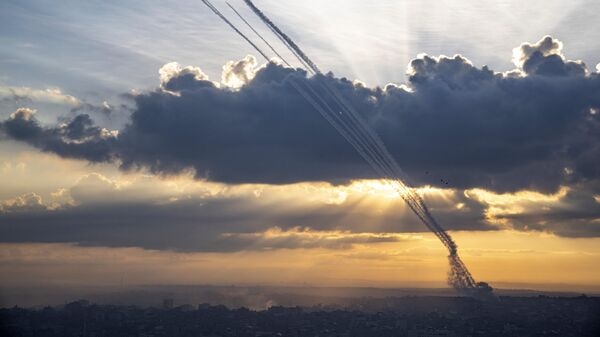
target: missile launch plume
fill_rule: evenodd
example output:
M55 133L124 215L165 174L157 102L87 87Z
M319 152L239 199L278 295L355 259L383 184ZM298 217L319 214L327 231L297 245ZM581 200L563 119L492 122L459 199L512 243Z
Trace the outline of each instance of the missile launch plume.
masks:
M372 148L377 161L384 161L379 163L395 172L395 174L401 174L405 182L409 180L398 166L381 141L361 117L336 89L331 86L327 81L324 80L320 83L324 90L329 93L340 107L349 116L351 124L350 125L357 129L359 135L366 138L367 146ZM300 48L299 46L276 25L259 9L255 6L251 0L243 0L249 7L286 46L298 59L307 69L315 74L322 75L318 67ZM420 199L419 195L409 195L410 198L416 200L415 207L424 208L424 204ZM394 176L394 172L389 172L388 179ZM452 246L452 242L446 238L445 242ZM427 213L426 209L422 212ZM403 190L406 187L402 186Z
M338 91L323 79L322 84L323 88L333 97L336 102L348 115L351 123L357 130L361 136L366 138L367 146L371 147L378 161L382 160L386 170L390 170L388 178L399 175L402 181L408 181L408 177L404 174L382 142L361 117L341 95ZM440 239L449 250L451 254L456 252L456 245L452 239L443 229L431 215L422 199L415 193L410 193L413 189L403 185L398 187L407 193L402 193L408 200L409 206L416 212L420 213L422 220ZM299 46L276 25L259 9L254 4L251 0L243 0L248 6L284 43L302 63L307 65L312 72L318 75L322 75L319 69L313 61L301 50Z
M308 81L300 81L291 75L289 82L307 102L315 108L357 152L374 170L384 181L395 189L413 212L426 227L436 235L449 252L448 256L450 268L448 275L448 283L464 294L478 295L491 293L491 288L484 282L476 282L459 256L456 243L431 214L425 203L409 182L409 178L401 169L392 155L388 151L383 142L362 117L329 80L327 76L323 75L315 63L301 50L297 44L277 27L262 11L255 6L251 0L243 0L246 4L288 49L304 67L307 71L314 74L313 78ZM268 61L267 55L218 11L208 0L202 0L205 4L237 33L241 36ZM290 65L276 50L231 4L226 3L236 14L285 64Z

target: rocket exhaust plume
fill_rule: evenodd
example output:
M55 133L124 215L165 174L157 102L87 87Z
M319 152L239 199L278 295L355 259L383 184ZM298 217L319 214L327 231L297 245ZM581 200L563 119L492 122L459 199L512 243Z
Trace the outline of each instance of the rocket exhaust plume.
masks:
M409 178L401 169L382 141L362 117L320 71L314 62L299 48L297 44L277 27L262 11L255 6L251 0L243 0L247 5L290 51L307 70L315 75L312 79L314 84L309 81L300 81L293 77L289 77L289 82L299 93L309 103L343 136L384 181L395 189L415 214L436 236L449 251L448 257L450 268L448 275L448 283L463 294L475 296L489 296L492 288L483 282L476 282L459 256L457 250L457 246L451 237L436 220L432 215L421 197L409 183ZM220 13L208 0L202 0L206 5L241 36L268 61L266 54L255 44ZM228 3L228 5L269 48L284 62L290 64L249 24L233 6Z

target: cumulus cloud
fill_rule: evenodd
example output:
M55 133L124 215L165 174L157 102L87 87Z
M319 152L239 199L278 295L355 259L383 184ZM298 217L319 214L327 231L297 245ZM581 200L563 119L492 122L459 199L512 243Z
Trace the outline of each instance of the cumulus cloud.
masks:
M227 252L247 250L298 249L318 248L344 250L359 245L413 240L414 233L428 231L393 191L385 189L386 184L376 181L362 181L343 186L309 183L280 186L274 185L227 185L187 180L165 181L156 177L138 177L133 180L113 180L94 172L83 177L72 188L59 190L52 194L53 202L62 204L51 206L37 194L31 193L3 201L0 216L0 236L2 242L69 242L87 246L139 247L153 249L184 251ZM507 229L545 232L568 237L596 237L600 235L598 220L600 204L592 193L593 187L578 186L562 189L554 194L527 192L500 194L478 189L463 191L426 187L418 190L440 222L451 230L483 231Z
M34 117L34 115L37 111L35 109L25 108L19 108L10 114L10 119L14 120L31 121Z
M598 182L590 184L578 184L568 187L563 187L554 194L545 194L529 191L523 191L512 193L496 194L488 191L476 189L465 192L468 196L485 206L485 217L488 222L501 228L514 229L521 231L539 231L567 237L600 237L600 205L595 194L599 189Z
M517 67L522 68L526 62L531 58L532 54L539 52L542 56L555 55L562 56L563 43L549 36L545 36L540 40L536 43L532 44L527 42L522 44L518 47L513 49L513 62Z
M451 58L443 56L439 57L434 57L423 54L411 61L408 67L409 82L415 86L431 86L434 84L447 87L453 90L458 90L465 89L474 91L481 85L483 85L494 79L494 73L486 67L479 69L475 67L469 60L460 55L456 55Z
M599 116L589 112L600 107L600 76L586 71L584 63L565 59L560 41L546 37L536 43L525 43L516 49L515 59L520 75L496 72L486 67L476 67L465 56L443 57L421 55L410 63L407 84L372 88L329 74L322 79L337 87L351 102L382 138L392 153L416 184L461 188L484 188L500 192L530 189L547 192L554 191L562 185L599 178L600 172ZM125 170L140 168L167 175L193 170L197 178L230 183L288 183L304 181L325 181L340 183L355 179L375 177L373 172L344 140L292 87L290 79L314 85L317 78L307 78L305 72L272 63L257 68L255 58L247 57L240 61L227 63L223 72L223 87L211 81L199 68L170 63L160 69L161 88L135 95L136 107L127 126L115 138L95 127L87 117L76 117L68 125L83 125L79 132L65 132L65 124L57 127L42 126L33 119L11 118L2 123L2 130L11 137L63 156L94 161L115 161Z
M199 67L191 66L182 67L178 62L171 62L166 64L159 69L159 76L161 88L167 91L175 93L183 89L208 87L212 87L216 85L208 79L208 77Z
M252 55L248 55L244 58L236 62L232 61L227 62L223 67L222 76L221 82L226 86L234 88L238 88L249 83L254 77L256 72L257 62L256 58Z
M513 49L513 63L527 74L532 74L552 76L583 75L587 70L585 65L580 61L576 61L566 60L562 52L563 46L562 42L549 36L546 36L534 44L528 43L523 43L520 47Z
M0 202L0 213L7 212L31 212L45 210L48 208L44 204L41 196L35 193L31 192L11 199L4 200Z
M3 217L1 214L16 213L20 216L28 217L30 214L43 213L55 211L70 206L74 206L73 201L67 189L60 189L50 194L50 197L45 200L40 194L33 192L26 193L13 198L9 198L4 200L0 200L0 219ZM0 221L0 226L5 225L1 219Z
M557 196L556 200L536 202L535 198L531 200L523 200L519 204L515 203L505 209L499 209L493 210L493 219L501 221L518 230L537 231L543 231L566 237L600 237L600 204L594 194L598 190L598 186L583 186L579 185L565 190Z
M16 140L24 141L46 152L55 153L62 156L85 159L94 162L110 161L113 154L113 145L116 140L118 132L96 126L89 115L85 114L78 115L67 122L52 128L43 128L35 117L35 111L27 108L19 108L11 114L8 120L4 121L0 127L0 132Z
M72 188L57 191L53 197L55 202L63 201L60 207L32 208L25 212L8 211L0 213L0 237L2 242L70 242L82 245L130 247L134 246L149 249L167 249L181 251L224 251L315 248L336 249L349 249L358 244L396 242L410 239L410 235L401 233L427 231L398 196L381 195L380 185L370 181L358 182L345 186L334 186L322 183L306 183L282 186L272 185L244 185L230 186L214 183L186 181L176 182L142 176L130 181L117 181L95 173L82 177ZM422 192L436 214L451 230L495 230L497 226L486 224L484 216L484 205L459 192L429 189ZM8 208L27 203L7 201ZM332 197L341 194L345 197L331 201Z

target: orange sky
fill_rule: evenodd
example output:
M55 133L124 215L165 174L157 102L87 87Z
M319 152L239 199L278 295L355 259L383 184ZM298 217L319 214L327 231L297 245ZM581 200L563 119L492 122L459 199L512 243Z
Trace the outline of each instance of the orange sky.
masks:
M444 287L447 268L444 250L432 235L420 233L401 243L360 245L344 250L310 249L286 249L273 251L222 253L180 253L132 248L79 247L66 244L0 244L0 268L3 286L32 285L92 285L115 286L123 279L126 285L151 284L230 284L343 286L408 287ZM498 232L452 233L460 244L463 258L477 280L486 281L499 288L524 288L549 290L600 291L600 271L596 267L600 252L599 239L567 239L549 235L502 231Z
M29 284L83 284L116 285L124 279L127 284L291 284L398 287L407 286L444 287L447 269L446 252L440 242L430 233L403 230L404 224L383 225L376 220L400 213L414 229L421 226L406 209L395 193L379 181L362 181L336 187L325 183L306 183L290 185L226 185L192 180L187 176L164 178L137 173L124 174L109 166L90 166L80 162L61 159L33 151L23 151L17 157L2 162L3 204L5 214L14 204L30 202L23 195L36 192L38 202L52 212L86 203L99 204L111 199L136 199L142 202L174 202L188 197L257 199L260 209L275 209L281 213L301 211L318 212L334 207L349 207L348 216L340 219L334 229L270 226L262 230L245 233L222 233L226 237L255 240L253 246L225 252L194 251L178 251L127 247L84 247L71 243L5 243L0 245L0 286L11 286ZM486 221L497 230L488 231L468 230L451 232L459 246L459 252L477 280L483 280L499 287L524 287L540 289L555 289L600 290L600 269L596 268L600 255L600 238L567 238L540 231L514 230L505 220L493 218L499 214L517 213L560 204L564 190L548 195L525 191L512 194L497 194L483 190L467 190L464 194L487 204ZM447 210L468 215L468 211L454 190L425 187L418 191L431 203L433 212ZM345 228L344 222L352 223L352 217L359 217L374 223L352 224L353 228ZM400 229L396 232L384 229L394 226ZM286 242L294 242L295 246L287 248ZM18 177L33 176L29 181Z

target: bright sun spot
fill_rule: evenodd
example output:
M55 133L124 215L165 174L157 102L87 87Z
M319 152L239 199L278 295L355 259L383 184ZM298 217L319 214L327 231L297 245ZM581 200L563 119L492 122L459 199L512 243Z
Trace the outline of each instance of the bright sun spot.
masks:
M398 189L395 182L382 180L363 180L359 181L353 182L350 188L355 191L365 194L379 197L392 198L396 198L400 196Z

